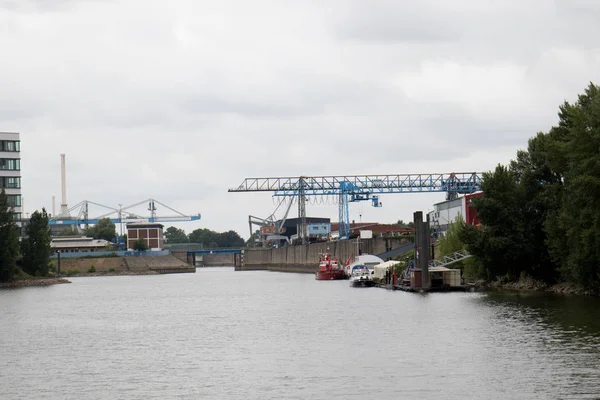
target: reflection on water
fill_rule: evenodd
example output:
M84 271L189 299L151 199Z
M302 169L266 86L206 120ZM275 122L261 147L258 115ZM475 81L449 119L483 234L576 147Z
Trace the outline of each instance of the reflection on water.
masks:
M70 285L0 291L0 398L109 398L348 399L434 399L582 399L600 398L600 303L596 298L490 293L438 293L422 295L371 288L364 289L350 288L347 281L319 282L310 275L263 272L235 272L229 268L199 269L196 274L154 276L75 278Z

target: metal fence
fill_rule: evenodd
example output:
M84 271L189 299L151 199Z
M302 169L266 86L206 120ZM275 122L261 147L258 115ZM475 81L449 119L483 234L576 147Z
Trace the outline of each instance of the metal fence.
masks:
M87 252L61 252L61 258L90 258L113 257L136 256L163 256L171 254L169 250L157 250L155 251L109 251ZM58 256L55 252L50 258L57 258Z

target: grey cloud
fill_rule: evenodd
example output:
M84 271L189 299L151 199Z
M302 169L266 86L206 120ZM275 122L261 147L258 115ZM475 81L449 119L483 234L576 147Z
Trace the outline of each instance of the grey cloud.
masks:
M476 170L507 160L539 130L546 130L554 123L559 103L580 93L589 81L599 81L597 5L589 1L551 3L544 0L493 2L427 0L423 2L376 1L298 2L244 2L232 0L217 2L178 1L176 8L161 0L108 2L84 1L46 1L12 2L0 0L3 11L0 46L10 63L0 63L0 130L16 130L22 133L25 196L30 208L49 204L52 194L60 193L59 153L67 153L69 203L87 199L114 206L154 197L184 212L203 212L203 221L197 226L220 230L233 228L246 235L247 214L267 215L273 209L270 195L228 195L227 188L238 184L247 176L309 175L451 171L458 167ZM381 210L381 220L389 220L407 210Z
M0 0L0 9L4 8L5 10L30 13L43 12L48 12L65 11L81 2L81 0ZM82 0L87 2L92 1L104 1L102 0Z

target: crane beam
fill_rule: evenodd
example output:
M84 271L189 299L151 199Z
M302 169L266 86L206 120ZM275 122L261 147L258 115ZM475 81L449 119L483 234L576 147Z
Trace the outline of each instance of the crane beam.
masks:
M483 174L475 172L465 172L461 173L406 174L337 176L317 176L253 178L247 178L235 188L230 188L228 192L274 192L274 196L311 196L338 195L342 193L348 193L357 200L368 199L370 194L431 192L445 192L462 194L474 192L480 190L480 184Z
M148 222L184 222L200 220L202 216L197 215L195 216L178 216L160 217L150 218L146 217L132 218L110 218L110 221L115 224L121 223ZM87 225L85 224L93 225L98 224L100 220L105 218L99 218L85 219L76 218L72 219L61 219L63 220L53 219L48 221L48 225Z

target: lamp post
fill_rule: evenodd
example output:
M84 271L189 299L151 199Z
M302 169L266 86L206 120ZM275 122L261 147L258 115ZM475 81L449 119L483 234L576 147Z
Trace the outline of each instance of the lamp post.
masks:
M61 277L60 263L61 257L60 259L61 251L59 250L57 250L57 276L60 277Z
M122 205L120 202L119 207L119 216L120 234L120 238L119 242L123 239L122 214ZM117 245L119 244L118 242Z

